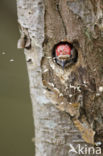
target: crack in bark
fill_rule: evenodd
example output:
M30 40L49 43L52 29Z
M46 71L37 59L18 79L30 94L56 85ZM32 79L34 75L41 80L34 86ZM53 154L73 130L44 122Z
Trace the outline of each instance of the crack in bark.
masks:
M62 22L64 29L65 35L67 35L67 30L62 16L59 6L59 4L55 5L57 6L57 10L62 21Z

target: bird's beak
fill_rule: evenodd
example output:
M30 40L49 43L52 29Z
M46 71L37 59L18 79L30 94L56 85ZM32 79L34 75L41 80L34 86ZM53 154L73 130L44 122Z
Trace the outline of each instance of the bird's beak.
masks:
M63 60L61 65L63 70L64 70L65 64L65 60L64 62Z

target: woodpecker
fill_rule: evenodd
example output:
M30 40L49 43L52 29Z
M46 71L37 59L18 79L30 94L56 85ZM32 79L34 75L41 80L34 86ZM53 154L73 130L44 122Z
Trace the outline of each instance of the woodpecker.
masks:
M55 47L54 52L54 56L56 63L62 67L64 69L66 67L70 66L70 65L75 63L77 60L77 54L78 56L77 51L71 44L67 43L69 42L65 43L61 42L63 43L60 43Z

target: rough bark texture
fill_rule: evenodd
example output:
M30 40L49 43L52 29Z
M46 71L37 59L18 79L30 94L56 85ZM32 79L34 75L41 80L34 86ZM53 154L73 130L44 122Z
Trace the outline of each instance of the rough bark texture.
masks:
M75 153L69 153L70 143L74 146L78 145L76 144L87 145L89 148L89 144L95 145L99 141L102 145L103 139L103 92L103 43L102 45L103 37L103 0L31 0L17 0L18 16L18 21L20 25L21 37L18 43L18 48L25 48L25 53L30 83L30 90L33 107L33 114L35 126L35 142L36 156L75 156L79 155ZM52 56L52 52L54 45L61 41L67 41L71 43L78 51L78 58L77 62L73 65L65 69L64 70L53 61Z

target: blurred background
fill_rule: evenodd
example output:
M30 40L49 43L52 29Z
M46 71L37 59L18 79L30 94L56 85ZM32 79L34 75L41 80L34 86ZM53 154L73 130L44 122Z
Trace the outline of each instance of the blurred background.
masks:
M4 0L0 0L0 156L33 156L34 154L34 146L32 141L33 135L34 137L33 128L32 107L30 98L29 93L29 85L28 78L23 50L18 50L17 47L17 42L19 38L20 34L19 33L17 21L16 4L16 0L9 0L11 1Z

